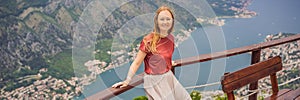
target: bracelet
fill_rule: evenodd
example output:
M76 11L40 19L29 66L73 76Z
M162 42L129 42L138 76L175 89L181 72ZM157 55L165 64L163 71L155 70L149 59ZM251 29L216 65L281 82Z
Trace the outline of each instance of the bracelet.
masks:
M131 77L127 76L126 80L131 81L133 79Z
M122 82L126 83L128 85L130 83L128 82L130 81L126 80Z

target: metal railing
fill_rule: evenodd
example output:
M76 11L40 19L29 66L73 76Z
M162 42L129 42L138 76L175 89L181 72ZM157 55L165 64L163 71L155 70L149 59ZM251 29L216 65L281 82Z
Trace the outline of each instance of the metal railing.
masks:
M296 34L291 36L280 39L260 43L233 49L208 54L204 54L192 57L191 57L175 60L176 61L174 62L178 64L173 68L179 67L183 67L182 66L196 63L208 61L216 59L221 58L238 55L241 54L251 52L252 55L251 60L251 65L260 61L261 51L262 49L271 47L286 43L291 42L298 40L300 40L300 34ZM129 90L142 83L143 83L143 74L139 74L134 77L127 87L121 88L112 88L110 87L87 98L85 99L92 100L96 100L94 99L101 100L106 100L118 95ZM253 82L255 83L251 83L249 89L252 90L257 90L258 88L258 82ZM249 97L249 100L255 100L257 96L257 94L255 93ZM174 69L171 70L174 72Z

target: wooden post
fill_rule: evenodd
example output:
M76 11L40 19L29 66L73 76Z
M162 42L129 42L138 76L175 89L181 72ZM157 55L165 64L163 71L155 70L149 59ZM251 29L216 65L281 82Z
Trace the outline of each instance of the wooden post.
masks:
M276 73L273 73L273 75L272 73L270 77L272 85L272 89L273 95L277 95L279 90L278 88L278 84L276 76Z
M228 100L235 100L234 94L232 90L231 92L227 93Z
M251 63L252 64L258 63L260 61L261 49L257 50L256 50L252 52ZM258 81L252 83L250 83L249 90L254 90L258 89ZM249 95L249 100L257 100L257 93L254 94L250 96Z
M235 100L234 94L233 91L225 93L227 94L227 96L228 100ZM230 73L231 72L227 72L225 73L223 74L225 75Z

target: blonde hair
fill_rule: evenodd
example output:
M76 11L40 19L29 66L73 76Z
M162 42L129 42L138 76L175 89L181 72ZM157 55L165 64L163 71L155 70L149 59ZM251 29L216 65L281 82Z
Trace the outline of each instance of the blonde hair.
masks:
M160 39L160 35L159 34L160 32L158 24L158 17L159 13L166 10L170 12L171 14L172 20L173 18L172 23L172 25L170 29L168 30L168 34L169 34L173 31L174 23L174 14L172 10L170 10L172 9L166 6L162 6L158 8L155 15L154 20L154 27L153 32L149 33L148 35L144 37L143 41L147 50L148 51L153 53L157 53L156 47L157 45L158 40ZM147 43L150 42L150 44Z

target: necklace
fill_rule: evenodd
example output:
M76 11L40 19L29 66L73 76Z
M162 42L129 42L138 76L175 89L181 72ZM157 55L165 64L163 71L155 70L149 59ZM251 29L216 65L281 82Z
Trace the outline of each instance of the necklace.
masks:
M163 38L167 37L168 34L160 34L160 37Z

